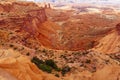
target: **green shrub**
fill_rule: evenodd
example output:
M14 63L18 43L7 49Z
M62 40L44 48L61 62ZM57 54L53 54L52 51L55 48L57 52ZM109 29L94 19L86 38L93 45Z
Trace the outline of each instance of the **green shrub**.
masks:
M44 61L40 60L36 57L33 57L33 59L31 61L36 64L38 68L49 73L51 73L52 72L52 68L44 63Z
M55 69L57 69L58 68L55 62L53 62L55 61L51 59L49 60L45 60L46 65L48 65Z
M49 73L53 72L52 71L52 68L49 66L45 64L39 64L38 68Z
M31 61L37 65L42 64L44 64L44 61L40 60L38 59L40 58L34 57L33 58Z
M49 73L51 73L53 68L54 70L58 71L61 71L61 69L57 67L56 62L55 64L54 60L51 60L53 59L42 61L44 60L39 60L39 58L35 57L33 57L33 59L31 61L36 64L38 68Z
M56 68L55 70L59 72L60 70L61 72L61 68Z

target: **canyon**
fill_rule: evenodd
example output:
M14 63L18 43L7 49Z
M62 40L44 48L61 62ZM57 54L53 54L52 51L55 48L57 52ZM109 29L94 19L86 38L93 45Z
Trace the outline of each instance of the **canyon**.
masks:
M54 9L43 7L44 4L37 4L32 2L18 1L1 1L0 4L0 80L107 80L120 80L120 56L119 52L120 48L119 46L120 32L120 13L110 8L99 7L94 7L96 10L92 12L88 5L85 7L78 6L76 7L71 7L74 9L68 10ZM46 60L53 60L55 65L61 70L56 70L46 63ZM44 71L52 69L51 73ZM101 12L96 12L97 8ZM33 61L34 57L36 61ZM42 69L41 67L42 64Z

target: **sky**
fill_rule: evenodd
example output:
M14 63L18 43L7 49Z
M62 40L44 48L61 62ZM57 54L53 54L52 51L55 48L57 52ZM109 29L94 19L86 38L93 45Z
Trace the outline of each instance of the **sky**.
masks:
M64 2L62 3L67 2L74 2L78 3L83 2L94 2L107 3L120 3L120 0L26 0L29 1L42 2Z

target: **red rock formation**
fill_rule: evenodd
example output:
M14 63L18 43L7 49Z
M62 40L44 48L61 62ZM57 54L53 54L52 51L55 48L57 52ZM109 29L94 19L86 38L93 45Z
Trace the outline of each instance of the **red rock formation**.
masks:
M31 36L35 37L41 44L47 47L52 48L56 48L56 45L60 46L58 45L60 44L56 44L57 42L57 38L52 38L56 36L52 36L55 35L56 35L58 29L59 31L60 27L53 23L54 22L47 21L47 18L45 13L45 9L43 8L38 7L37 5L33 3L21 2L15 2L11 3L6 3L7 6L8 4L11 8L10 7L7 11L5 7L3 7L3 3L2 5L1 3L3 11L0 12L5 14L1 15L0 16L0 28L2 28L6 27L6 29L12 30L16 32L17 30L17 32L21 32L21 34L25 33L29 33L27 38L29 38Z
M48 4L48 8L51 8L51 6L49 2Z
M96 36L98 35L105 34L110 30L108 29L99 28L97 31L96 28L95 27L101 27L105 27L107 23L109 27L113 26L115 23L113 25L112 21L110 25L109 23L111 22L105 19L104 21L104 18L100 19L100 15L94 14L89 15L89 14L77 16L75 16L73 17L77 19L80 18L82 19L79 21L73 22L75 21L70 21L67 19L69 19L71 15L66 13L66 14L62 12L62 13L59 14L62 15L57 17L61 18L59 20L57 19L55 20L59 21L63 20L64 21L68 20L67 22L63 24L63 29L54 23L50 21L47 20L47 17L45 12L45 8L41 8L37 5L33 3L29 2L14 2L10 3L0 4L0 14L1 12L0 19L0 28L4 27L7 29L14 30L12 31L24 33L29 33L25 39L22 40L26 42L27 42L26 39L30 37L30 36L35 38L38 41L44 46L50 48L62 50L83 50L92 48L94 46L93 42L97 40ZM96 37L91 37L91 35L94 36ZM55 15L55 13L53 13L51 14ZM92 29L90 26L93 26L93 27ZM102 24L100 23L101 21L102 23ZM94 28L94 25L97 25L95 26ZM94 19L93 17L94 15ZM85 35L87 36L84 36Z
M44 7L46 9L51 9L51 4L49 3L47 4L45 4Z
M116 25L116 29L120 35L120 23Z
M99 40L99 44L94 48L95 50L101 52L105 54L115 54L120 52L120 24L117 24L115 28L113 30L108 33L108 35L107 35L101 39Z
M34 35L37 29L40 25L41 24L47 20L47 19L44 8L39 8L36 4L32 3L22 3L14 2L10 4L9 3L5 5L1 4L0 5L1 5L0 8L1 8L4 10L0 13L4 12L5 13L6 11L6 19L4 19L4 18L0 20L0 23L3 24L12 23L12 25L15 25L20 27L26 31L31 33L33 34L34 32ZM9 18L9 22L8 22L4 20L8 20Z

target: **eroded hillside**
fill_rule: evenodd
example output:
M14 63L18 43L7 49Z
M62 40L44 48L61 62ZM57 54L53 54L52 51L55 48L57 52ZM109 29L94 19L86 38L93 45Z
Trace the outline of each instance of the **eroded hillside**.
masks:
M108 54L112 54L115 53L113 54L119 53L120 49L119 45L120 47L120 41L119 43L120 39L120 34L119 36L120 30L120 24L118 24L117 23L116 28L109 32L109 34L104 37L100 40L99 41L99 45L96 46L95 49L96 50L103 53Z
M30 2L0 2L0 79L3 80L62 80L107 80L120 80L120 67L119 48L118 50L119 42L119 28L120 28L118 23L120 19L118 14L110 14L109 16L105 14L97 13L87 14L89 13L83 14L74 14L75 10L65 11L50 9L46 9L37 5L37 4Z
M99 43L97 41L103 37L117 25L115 24L118 24L120 20L120 16L119 13L118 13L111 8L109 8L95 7L87 5L85 6L80 6L76 7L75 6L76 10L62 10L60 9L56 10L46 9L46 11L48 18L49 19L56 23L62 27L62 31L59 32L60 38L60 40L62 47L58 49L75 50L86 50L91 48L97 44ZM94 11L94 12L89 11L89 9L87 8L96 9L100 11L98 12Z
M54 76L49 74L47 74L38 69L34 64L30 62L29 58L20 54L20 53L15 51L11 49L5 50L1 49L3 50L0 50L0 80L60 80L58 79Z

